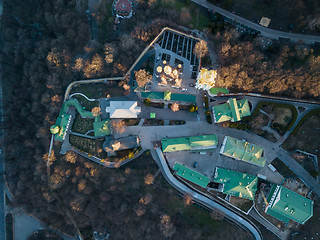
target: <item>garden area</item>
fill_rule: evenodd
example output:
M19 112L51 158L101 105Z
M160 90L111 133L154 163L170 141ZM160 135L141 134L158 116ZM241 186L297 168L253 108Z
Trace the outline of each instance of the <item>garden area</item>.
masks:
M296 174L287 166L279 159L277 157L276 159L271 162L271 163L281 175L285 178L297 178Z
M293 105L273 102L267 102L263 101L259 102L249 118L244 119L242 122L248 122L251 126L251 130L256 134L262 136L266 136L268 132L272 134L273 129L280 135L284 135L287 131L291 129L297 119L298 113L296 109Z
M76 112L76 113L73 124L71 130L73 132L79 133L81 134L85 134L89 131L94 129L93 128L94 119L84 118L83 119L77 111Z
M230 203L240 209L245 212L249 212L247 211L252 207L253 203L254 202L248 199L242 198L237 197L233 196L230 199Z
M145 119L144 124L143 122L143 126L163 126L164 124L164 120L154 119Z
M85 152L89 154L89 156L95 156L102 159L107 158L107 154L102 148L102 144L103 146L104 139L91 139L77 136L70 134L69 137L69 141L71 145L75 147L81 151Z

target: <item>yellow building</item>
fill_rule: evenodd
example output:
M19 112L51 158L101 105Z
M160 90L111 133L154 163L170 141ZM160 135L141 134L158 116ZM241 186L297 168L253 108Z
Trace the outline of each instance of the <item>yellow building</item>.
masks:
M195 87L198 89L208 90L215 86L215 80L217 76L217 71L215 70L207 70L206 68L202 68L199 73L197 78L197 82Z

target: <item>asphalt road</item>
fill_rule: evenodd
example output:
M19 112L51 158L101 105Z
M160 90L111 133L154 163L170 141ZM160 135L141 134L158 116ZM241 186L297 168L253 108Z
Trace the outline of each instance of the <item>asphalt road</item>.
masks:
M210 3L205 0L191 0L195 3L204 7L208 9L213 9L220 14L233 20L246 26L256 30L260 32L260 35L271 39L277 39L282 38L289 39L293 42L297 42L302 41L306 43L312 44L316 42L320 42L320 36L297 34L280 31L264 27L258 24L252 22L248 20L237 15L231 13L215 5Z

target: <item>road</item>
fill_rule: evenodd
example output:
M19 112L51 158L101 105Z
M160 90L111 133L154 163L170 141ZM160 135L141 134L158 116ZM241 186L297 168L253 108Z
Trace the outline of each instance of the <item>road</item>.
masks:
M290 33L266 28L258 24L252 22L246 19L225 10L215 5L210 3L205 0L191 0L195 3L199 5L208 9L213 9L220 14L233 20L239 23L256 30L260 32L260 35L268 38L278 40L276 39L282 38L289 39L293 42L297 42L302 41L309 44L313 44L316 42L320 42L320 36L309 35L299 34Z
M155 149L151 149L151 153L153 157L159 166L162 173L167 182L177 190L184 194L188 194L195 200L201 204L211 209L217 209L225 214L227 217L235 222L237 222L243 226L253 234L256 240L261 240L262 236L260 232L254 224L243 218L237 214L228 209L214 201L200 194L189 188L176 179L172 174L168 166L160 148Z
M0 239L5 239L6 237L5 215L5 204L6 206L5 199L5 187L6 189L5 180L5 175L4 177L5 171L5 161L3 144L1 144L0 149ZM3 115L3 100L2 79L2 71L0 68L0 142L3 142L3 137L4 133L3 124L4 120ZM3 6L2 0L0 0L0 15L2 14ZM1 30L1 21L0 23L0 32Z

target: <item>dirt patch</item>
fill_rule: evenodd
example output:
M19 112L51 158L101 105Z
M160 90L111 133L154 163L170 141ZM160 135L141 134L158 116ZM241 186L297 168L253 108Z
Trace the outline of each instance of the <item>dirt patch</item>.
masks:
M317 116L311 116L304 121L301 125L297 131L295 131L295 134L291 134L287 140L286 140L282 146L284 148L289 151L293 151L297 149L300 150L317 155L318 159L320 158L320 148L319 144L320 134L320 116L315 115Z
M278 124L284 126L285 126L291 121L292 117L292 111L290 109L286 108L275 108L274 113L275 117L274 118L273 123Z

